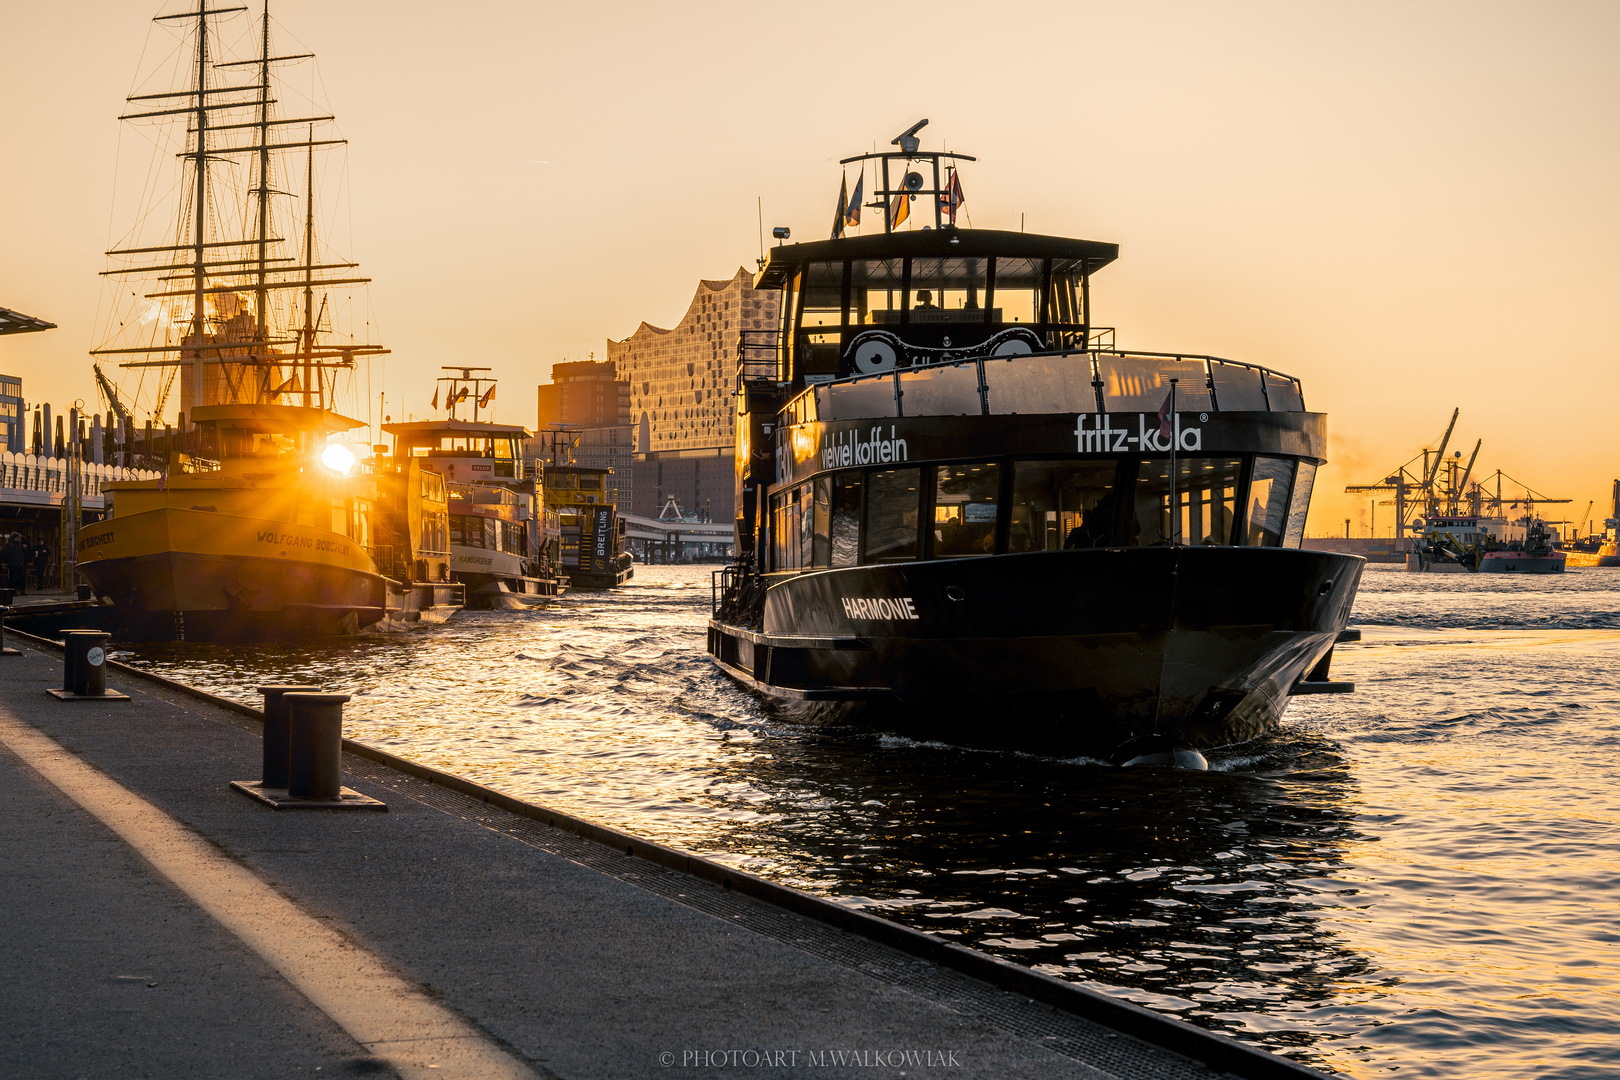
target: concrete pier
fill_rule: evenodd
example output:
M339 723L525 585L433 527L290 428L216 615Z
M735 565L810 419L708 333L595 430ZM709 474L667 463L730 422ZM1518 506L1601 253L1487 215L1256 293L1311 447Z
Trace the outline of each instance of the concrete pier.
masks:
M647 844L349 744L342 783L387 804L387 813L275 812L231 790L229 781L256 778L263 758L257 713L114 666L107 682L132 702L60 704L44 692L61 681L61 652L18 635L22 656L0 659L0 926L0 1075L40 1077L127 1076L682 1077L1212 1078L1320 1076L1289 1061L898 927Z

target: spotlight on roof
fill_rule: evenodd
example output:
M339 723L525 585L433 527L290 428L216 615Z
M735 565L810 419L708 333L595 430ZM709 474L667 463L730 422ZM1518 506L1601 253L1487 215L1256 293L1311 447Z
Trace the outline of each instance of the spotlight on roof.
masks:
M772 231L773 237L781 241L787 240L790 236L790 228L786 226L775 226Z

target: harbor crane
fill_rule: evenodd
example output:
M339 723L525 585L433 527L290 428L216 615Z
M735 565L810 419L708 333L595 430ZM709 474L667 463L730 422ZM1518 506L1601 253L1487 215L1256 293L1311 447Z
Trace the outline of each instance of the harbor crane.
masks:
M1449 458L1446 454L1461 408L1455 409L1436 449L1425 448L1378 483L1346 486L1345 493L1377 496L1391 492L1395 509L1395 536L1402 536L1415 527L1412 518L1462 514L1504 516L1504 508L1524 503L1528 514L1537 503L1567 503L1573 500L1547 497L1498 470L1494 474L1494 488L1488 487L1488 481L1473 480L1473 472L1482 443L1480 438L1463 466L1461 450L1455 450ZM1523 496L1503 495L1503 479L1523 490Z

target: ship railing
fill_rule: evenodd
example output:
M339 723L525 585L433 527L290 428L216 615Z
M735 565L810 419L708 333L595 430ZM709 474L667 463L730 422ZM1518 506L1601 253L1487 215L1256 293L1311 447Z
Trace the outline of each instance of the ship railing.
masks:
M1092 349L992 357L897 369L888 373L817 383L784 405L777 420L784 426L820 421L918 416L1157 412L1166 402L1174 379L1176 411L1303 412L1305 408L1300 380L1260 366L1207 355Z
M773 383L779 380L779 354L780 334L777 329L739 329L734 349L740 389L742 385L750 383Z
M769 583L756 570L752 553L711 573L711 616L725 621L744 626L756 625L762 612L764 593Z

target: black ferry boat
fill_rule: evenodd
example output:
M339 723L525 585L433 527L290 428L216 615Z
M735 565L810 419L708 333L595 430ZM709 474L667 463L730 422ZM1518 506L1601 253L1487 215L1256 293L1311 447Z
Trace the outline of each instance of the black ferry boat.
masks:
M1314 475L1326 456L1326 416L1306 410L1299 380L1260 367L1208 356L1122 351L1091 318L1090 278L1118 256L1114 243L956 227L961 155L919 150L917 126L894 141L900 149L845 159L872 173L882 233L843 236L862 208L842 201L832 239L771 248L754 286L782 290L778 329L743 334L738 343L737 562L719 573L707 649L729 675L813 718L863 718L920 736L1013 744L1126 759L1244 742L1273 728L1293 694L1353 690L1327 676L1334 643L1356 635L1346 628L1364 559L1300 549ZM897 230L913 198L933 205L932 228Z

